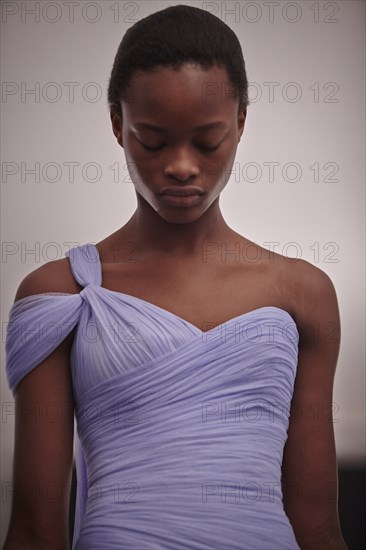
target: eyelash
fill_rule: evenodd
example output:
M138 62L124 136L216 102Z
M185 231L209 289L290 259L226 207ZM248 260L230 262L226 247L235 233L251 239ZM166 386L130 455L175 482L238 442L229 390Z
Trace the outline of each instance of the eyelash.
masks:
M204 151L208 153L213 152L219 148L220 144L216 145L218 146L212 147L205 147L201 146L200 148ZM143 147L147 150L151 152L156 152L158 151L163 147L161 146L154 148L148 146L140 142Z

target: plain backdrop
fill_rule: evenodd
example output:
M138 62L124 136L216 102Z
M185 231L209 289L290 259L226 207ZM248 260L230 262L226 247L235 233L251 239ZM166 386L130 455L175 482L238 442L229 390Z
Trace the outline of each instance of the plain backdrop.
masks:
M2 2L1 74L2 202L1 232L2 252L2 354L1 358L2 442L2 537L6 532L10 510L9 486L11 482L14 435L14 407L5 372L5 341L8 316L18 285L24 276L45 262L63 257L70 246L101 240L122 226L136 209L136 199L123 154L112 132L107 104L107 86L115 54L124 33L134 22L169 5L186 4L207 9L227 23L240 39L246 63L251 103L230 181L221 196L222 211L227 222L235 231L260 244L290 257L301 257L316 265L331 277L338 295L342 326L342 341L334 388L333 418L339 464L358 464L365 455L364 423L365 399L364 343L365 337L364 281L365 77L365 2L356 0L275 2L111 1L79 2Z

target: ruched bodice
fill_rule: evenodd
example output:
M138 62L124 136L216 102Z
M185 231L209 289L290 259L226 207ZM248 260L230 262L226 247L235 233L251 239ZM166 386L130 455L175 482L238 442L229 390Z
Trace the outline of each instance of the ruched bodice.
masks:
M75 457L78 482L73 550L244 550L248 549L271 550L298 549L293 530L283 508L281 484L281 468L297 365L299 335L294 321L287 311L270 305L245 313L205 332L175 314L139 298L102 287L102 272L97 248L90 243L72 248L67 254L75 280L84 288L79 294L47 293L26 297L14 303L10 311L6 344L8 381L13 394L21 379L46 357L75 328L70 362L75 402Z

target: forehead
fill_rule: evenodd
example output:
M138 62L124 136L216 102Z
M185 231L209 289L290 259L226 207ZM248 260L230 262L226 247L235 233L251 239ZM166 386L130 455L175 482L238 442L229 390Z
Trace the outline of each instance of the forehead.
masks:
M192 118L211 116L217 115L231 118L237 111L237 102L226 69L215 66L205 70L197 64L186 63L178 70L168 67L158 67L148 71L137 71L131 78L129 100L122 102L122 110L124 114L132 118L144 116L162 117L167 120L181 116Z

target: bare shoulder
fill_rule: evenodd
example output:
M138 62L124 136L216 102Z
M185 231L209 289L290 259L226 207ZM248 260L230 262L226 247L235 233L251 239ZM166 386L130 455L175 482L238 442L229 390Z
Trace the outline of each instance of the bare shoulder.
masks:
M337 296L333 282L327 273L315 265L306 260L287 257L262 247L255 243L249 243L256 255L260 260L257 264L259 268L258 272L266 273L267 286L271 288L276 298L293 317L298 327L302 345L310 342L314 344L314 333L321 333L326 340L327 331L333 330L337 335L336 339L339 341L340 323Z
M256 265L268 275L273 283L283 294L289 301L288 305L292 307L295 312L299 309L304 301L321 299L326 301L327 297L331 300L335 298L335 291L334 286L329 276L321 269L309 262L303 259L292 258L285 256L263 247L256 243L245 239L244 241L246 252L246 258L252 265Z
M73 277L69 259L67 257L48 262L35 269L25 276L19 285L14 302L27 296L51 292L70 293L76 293L81 292L82 288Z
M302 343L310 342L314 343L314 334L321 332L325 338L326 333L332 331L338 335L336 340L339 340L340 323L338 303L335 287L331 279L327 273L318 267L305 260L301 259L292 260L288 258L282 257L278 262L277 268L281 274L284 282L292 313L297 324L302 338Z
M295 302L298 303L305 299L308 300L334 298L335 294L335 289L332 281L328 274L324 271L311 263L303 259L294 259L281 256L281 260L278 263L278 268L284 275L290 288L294 293Z

